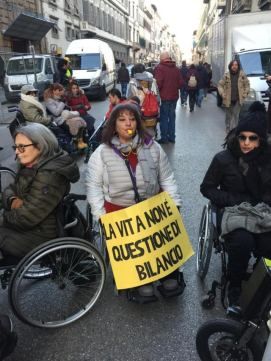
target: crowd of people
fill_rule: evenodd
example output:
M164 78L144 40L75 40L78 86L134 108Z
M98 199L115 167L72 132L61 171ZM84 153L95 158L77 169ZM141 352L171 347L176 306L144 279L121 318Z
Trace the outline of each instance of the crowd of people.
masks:
M186 106L188 99L190 112L194 111L195 105L200 108L210 86L212 74L208 63L188 66L184 60L179 69L167 51L160 55L160 62L151 74L143 64L135 64L131 75L123 62L118 73L118 81L121 85L121 92L114 87L109 93L109 109L105 115L106 123L103 129L101 143L91 156L87 168L86 181L87 197L94 219L99 220L102 215L132 206L163 191L169 192L177 207L181 207L180 193L166 154L161 145L176 142L175 123L177 102L180 98L181 106ZM43 93L44 105L38 100L37 91L32 85L22 86L20 109L28 124L18 128L13 135L16 158L19 164L15 183L11 185L3 192L1 201L4 211L0 226L0 261L8 255L22 257L38 245L57 236L57 207L65 195L69 193L71 183L77 182L80 176L77 164L61 147L49 126L53 124L75 141L79 149L84 149L93 133L95 120L89 113L91 106L88 99L73 77L68 60L64 59L58 63L58 72L54 83ZM249 212L260 212L259 205L264 204L271 212L271 151L267 136L271 128L271 104L266 114L264 105L258 102L253 103L247 111L240 114L240 110L249 92L249 82L238 61L234 60L229 63L229 70L219 82L218 90L221 95L226 115L226 135L225 149L214 157L200 187L202 194L218 207L221 223L227 207L241 207L244 220L240 219L240 225L223 234L228 255L229 308L240 311L241 285L251 254L271 258L270 236L271 230L267 227L264 231L257 225L246 222ZM179 270L175 270L165 277L161 278L159 290L164 297L173 297L182 294L185 284ZM142 304L156 301L155 284L149 283L129 290L129 300ZM157 134L156 129L158 119L160 123L160 139L156 141ZM266 80L271 86L271 75Z

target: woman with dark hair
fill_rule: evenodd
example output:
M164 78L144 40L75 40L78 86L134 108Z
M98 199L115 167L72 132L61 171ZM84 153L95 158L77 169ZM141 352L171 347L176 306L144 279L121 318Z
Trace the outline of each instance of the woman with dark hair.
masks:
M102 143L95 151L90 158L88 165L86 181L88 202L90 203L91 208L94 219L98 220L103 214L119 210L130 206L140 201L151 197L157 194L161 191L167 191L174 200L178 207L181 203L177 185L166 155L160 145L145 133L137 107L133 104L129 103L123 103L114 107L109 120L104 130ZM156 300L154 293L153 284L148 284L129 291L132 296L132 301L142 303L152 302ZM161 280L163 294L177 295L182 293L184 287L178 283L178 270ZM137 186L133 186L133 180Z
M72 111L78 111L81 117L85 120L87 127L88 132L88 136L92 135L94 131L94 128L95 118L91 116L88 112L91 108L91 105L87 97L76 82L71 82L68 87L67 89L66 96L67 105L71 108Z
M83 139L83 132L86 127L86 123L84 119L80 117L79 111L72 111L68 110L65 101L64 97L64 93L65 89L61 84L55 83L51 84L49 88L45 90L44 95L44 99L47 111L52 117L55 124L60 127L67 131L73 136L76 143L78 149L83 149L87 147L87 145Z
M2 195L2 199L4 211L3 218L3 224L0 228L0 249L4 255L10 255L21 257L40 244L49 240L57 237L57 229L56 210L58 205L62 199L70 190L70 183L76 182L79 178L79 169L75 162L65 153L59 149L58 143L55 137L47 127L37 123L34 123L17 129L14 138L15 143L14 148L19 163L19 167L15 182L5 190Z
M252 252L271 259L271 229L267 224L264 228L264 222L259 226L251 216L260 213L264 202L264 207L271 213L271 167L271 149L267 142L267 132L266 113L264 103L254 102L250 107L248 112L241 118L239 124L226 138L225 150L215 155L208 169L200 188L203 195L224 211L222 221L222 232L228 254L228 267L229 287L228 291L229 305L228 312L236 312L240 311L239 299L241 291L241 283L245 275L250 257ZM228 211L235 217L239 217L237 222L233 225L230 217L226 216ZM223 207L233 207L228 210Z

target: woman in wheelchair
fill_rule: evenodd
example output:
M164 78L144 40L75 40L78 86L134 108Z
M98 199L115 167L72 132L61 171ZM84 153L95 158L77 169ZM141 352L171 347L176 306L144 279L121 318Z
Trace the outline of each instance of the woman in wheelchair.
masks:
M88 201L91 207L93 217L97 220L104 214L125 208L153 196L163 190L168 192L179 207L181 203L177 185L166 155L160 146L145 133L137 107L129 103L123 103L115 106L104 129L102 143L91 156L88 165L86 181ZM175 271L161 280L161 286L157 289L166 297L175 296L183 293L184 285L178 271ZM140 303L152 302L157 300L152 283L143 286L129 290L127 294L129 300Z
M240 119L237 127L231 131L226 138L225 150L216 154L212 161L200 187L201 193L213 203L220 208L236 206L243 202L247 202L249 207L253 207L263 202L267 205L271 207L271 149L267 142L267 132L266 113L264 104L255 101L250 107L248 112ZM257 256L263 256L267 258L271 258L271 229L267 228L263 233L245 222L242 226L238 224L233 230L223 236L228 256L228 278L229 282L228 295L229 307L228 311L240 312L240 308L239 299L241 291L241 283L244 278L252 252Z
M62 199L69 191L71 182L74 183L79 179L79 170L76 164L67 154L60 150L56 139L49 129L39 123L34 123L17 129L15 135L15 142L14 149L18 160L20 164L16 178L15 183L6 188L2 194L4 211L2 223L0 227L0 248L5 260L5 256L14 256L18 258L22 257L38 245L44 242L57 237L57 227L56 210L58 205Z
M51 122L51 117L47 117L46 111L43 106L39 101L37 96L38 92L39 91L33 87L35 86L28 84L24 85L21 89L21 100L19 104L19 109L22 113L26 121L43 124L44 125L49 125Z

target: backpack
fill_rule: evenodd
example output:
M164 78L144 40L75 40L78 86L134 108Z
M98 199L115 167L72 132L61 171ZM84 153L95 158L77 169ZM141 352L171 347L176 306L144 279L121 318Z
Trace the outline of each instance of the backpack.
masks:
M157 117L159 113L159 106L158 101L156 95L152 92L148 92L145 96L142 104L141 109L143 117Z
M192 88L196 87L197 85L197 80L195 75L191 75L188 82L188 86Z

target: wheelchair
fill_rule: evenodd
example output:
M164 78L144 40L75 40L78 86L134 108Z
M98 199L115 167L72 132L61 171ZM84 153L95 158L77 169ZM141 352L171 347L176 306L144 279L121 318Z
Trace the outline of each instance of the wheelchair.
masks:
M104 117L104 119L101 123L95 130L91 137L88 140L88 147L87 149L85 158L84 163L88 163L89 159L91 155L100 144L101 144L102 134L103 129L106 123L106 119Z
M228 280L227 277L227 255L224 242L220 241L219 237L220 233L220 226L219 217L221 216L219 208L210 202L204 206L202 213L199 230L198 239L196 259L197 274L203 282L208 272L213 249L215 254L219 254L221 259L221 275L219 281L213 280L211 288L203 298L201 303L203 307L209 309L214 307L217 289L221 289L221 303L226 310L226 293Z
M93 234L91 213L85 218L74 203L79 200L86 200L84 195L69 194L64 198L59 207L57 220L62 224L58 238L51 240L40 245L31 251L20 260L13 257L5 257L0 267L0 282L3 290L8 289L8 297L10 305L15 315L22 321L30 325L42 328L56 328L68 325L82 317L96 304L103 290L106 277L106 269L103 257L93 244ZM96 244L98 237L96 233Z

